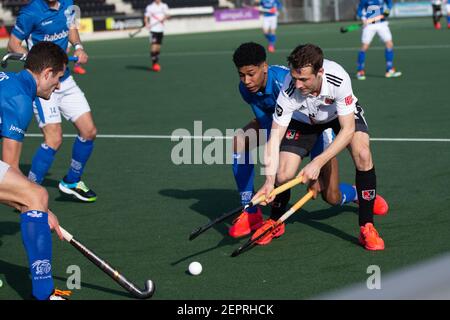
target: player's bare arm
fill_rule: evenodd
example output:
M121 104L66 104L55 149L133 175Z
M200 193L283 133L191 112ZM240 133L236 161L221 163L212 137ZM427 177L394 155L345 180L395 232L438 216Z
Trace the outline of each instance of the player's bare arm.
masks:
M7 47L9 52L20 53L27 54L28 52L26 48L22 46L22 40L18 39L15 35L11 34L9 39Z
M2 157L3 161L7 163L12 167L16 169L19 169L19 163L22 147L22 143L15 140L4 137L3 139L2 146Z
M88 62L88 56L84 49L84 48L81 43L81 40L79 34L78 29L74 28L70 28L69 31L69 39L70 43L74 46L75 51L74 52L74 56L78 57L78 63L85 64Z

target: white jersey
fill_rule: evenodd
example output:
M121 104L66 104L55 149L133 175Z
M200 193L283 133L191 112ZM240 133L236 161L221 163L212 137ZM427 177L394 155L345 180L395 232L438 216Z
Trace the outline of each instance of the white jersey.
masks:
M338 64L332 61L324 59L323 65L324 71L322 82L321 92L317 97L312 95L303 96L300 91L295 88L295 84L290 74L286 76L283 86L277 99L277 104L276 111L273 115L273 119L277 124L287 127L292 118L299 121L310 124L320 124L327 123L335 119L339 116L344 116L355 112L357 99L353 94L350 77L346 71Z
M153 32L164 32L164 22L160 22L169 14L169 8L167 4L162 2L161 1L158 5L156 2L152 2L151 4L146 7L145 14L146 17L150 18L150 31Z

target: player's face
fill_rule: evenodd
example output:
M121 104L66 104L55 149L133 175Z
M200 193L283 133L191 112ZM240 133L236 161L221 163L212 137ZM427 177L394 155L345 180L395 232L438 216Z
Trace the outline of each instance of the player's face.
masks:
M42 98L48 100L53 92L60 87L60 79L64 74L65 68L61 71L55 72L50 68L45 69L39 76L39 81L37 91L37 95Z
M323 72L323 68L320 69L317 74L314 74L312 67L306 67L299 69L291 69L291 74L292 78L295 82L296 89L300 91L302 95L316 94L320 93Z
M267 72L268 66L265 62L257 66L251 65L242 67L238 69L239 75L241 81L250 92L255 93L259 91L265 87L267 79Z

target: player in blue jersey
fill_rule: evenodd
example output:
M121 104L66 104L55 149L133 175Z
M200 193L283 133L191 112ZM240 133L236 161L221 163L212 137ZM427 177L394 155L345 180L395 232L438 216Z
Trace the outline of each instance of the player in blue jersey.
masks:
M255 117L235 135L233 143L233 172L240 196L242 205L248 204L254 196L254 162L251 156L251 150L259 145L263 144L268 138L276 105L276 101L289 69L283 66L268 65L266 61L266 55L264 47L256 43L251 42L242 44L234 53L233 60L240 76L239 90L244 101L251 106ZM338 184L338 165L335 157L324 168L322 178L322 196L325 201L333 205L348 203L357 200L355 187L345 183ZM252 207L243 212L233 223L228 234L233 237L242 237L259 228L264 221L260 207ZM332 140L330 129L318 141L311 153L312 158L321 153ZM277 206L278 202L287 204L290 196L289 190L281 195L287 199L276 198L272 207L272 213L276 215L284 213L286 206ZM388 206L380 196L373 212L379 214L386 214ZM320 190L319 185L314 186Z
M281 11L282 5L279 0L260 0L256 2L260 4L258 10L262 12L263 16L263 31L266 38L268 42L268 52L275 52L276 35L276 31L278 22L278 16L280 9Z
M20 220L22 239L28 258L32 282L32 293L35 298L41 300L54 300L63 299L55 289L52 276L52 243L50 230L54 229L61 240L63 239L57 218L48 208L48 195L45 189L27 179L19 169L19 161L24 135L33 116L33 100L38 96L48 100L52 92L60 86L60 79L63 75L68 61L66 53L58 46L49 42L42 42L32 48L28 55L23 71L16 73L0 73L0 127L2 139L2 161L0 161L0 201L21 211Z
M33 157L31 169L28 175L29 179L38 183L42 183L54 160L56 154L62 143L61 115L73 123L78 132L72 150L72 157L69 170L59 184L61 192L74 196L82 201L91 202L96 200L96 195L81 179L85 166L92 153L97 130L87 101L83 93L77 85L67 68L61 82L61 87L53 93L50 100L36 99L35 104L35 114L44 136L44 141L38 149ZM22 8L18 16L8 44L8 49L13 52L25 53L34 45L42 41L50 41L58 45L66 52L69 41L75 47L74 56L78 57L78 62L83 64L87 62L88 57L81 43L76 24L76 8L71 0L34 0ZM27 43L28 50L20 45L24 39Z
M365 69L365 65L366 53L375 34L379 35L381 39L385 44L385 51L386 69L385 78L392 78L401 76L401 72L395 69L393 64L394 54L392 36L391 32L389 28L387 18L392 7L392 0L360 0L356 15L363 21L362 38L362 45L358 55L357 73L356 76L358 80L366 80ZM368 23L368 19L377 19L371 23Z

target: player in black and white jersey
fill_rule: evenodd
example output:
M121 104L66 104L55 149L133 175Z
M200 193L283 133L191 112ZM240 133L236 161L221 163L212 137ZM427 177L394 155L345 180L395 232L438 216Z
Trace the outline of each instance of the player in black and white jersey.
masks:
M275 197L268 197L275 184L279 185L293 178L297 173L298 168L303 158L309 154L319 135L328 128L332 128L336 135L335 139L321 154L316 157L301 170L298 176L302 176L305 183L317 181L323 166L345 148L349 149L356 167L356 188L358 193L359 207L360 242L367 250L384 250L384 242L373 225L373 211L376 194L376 176L369 143L368 127L363 115L363 111L352 91L351 81L347 72L337 63L323 58L323 51L318 47L311 44L296 47L288 58L290 73L286 78L277 100L277 106L273 119L270 138L265 149L266 181L262 188L255 195L254 199L264 194L270 203ZM283 202L281 206L286 206L290 199L281 193L277 198L276 202ZM299 111L297 117L293 118L294 111ZM275 221L280 217L270 217Z

